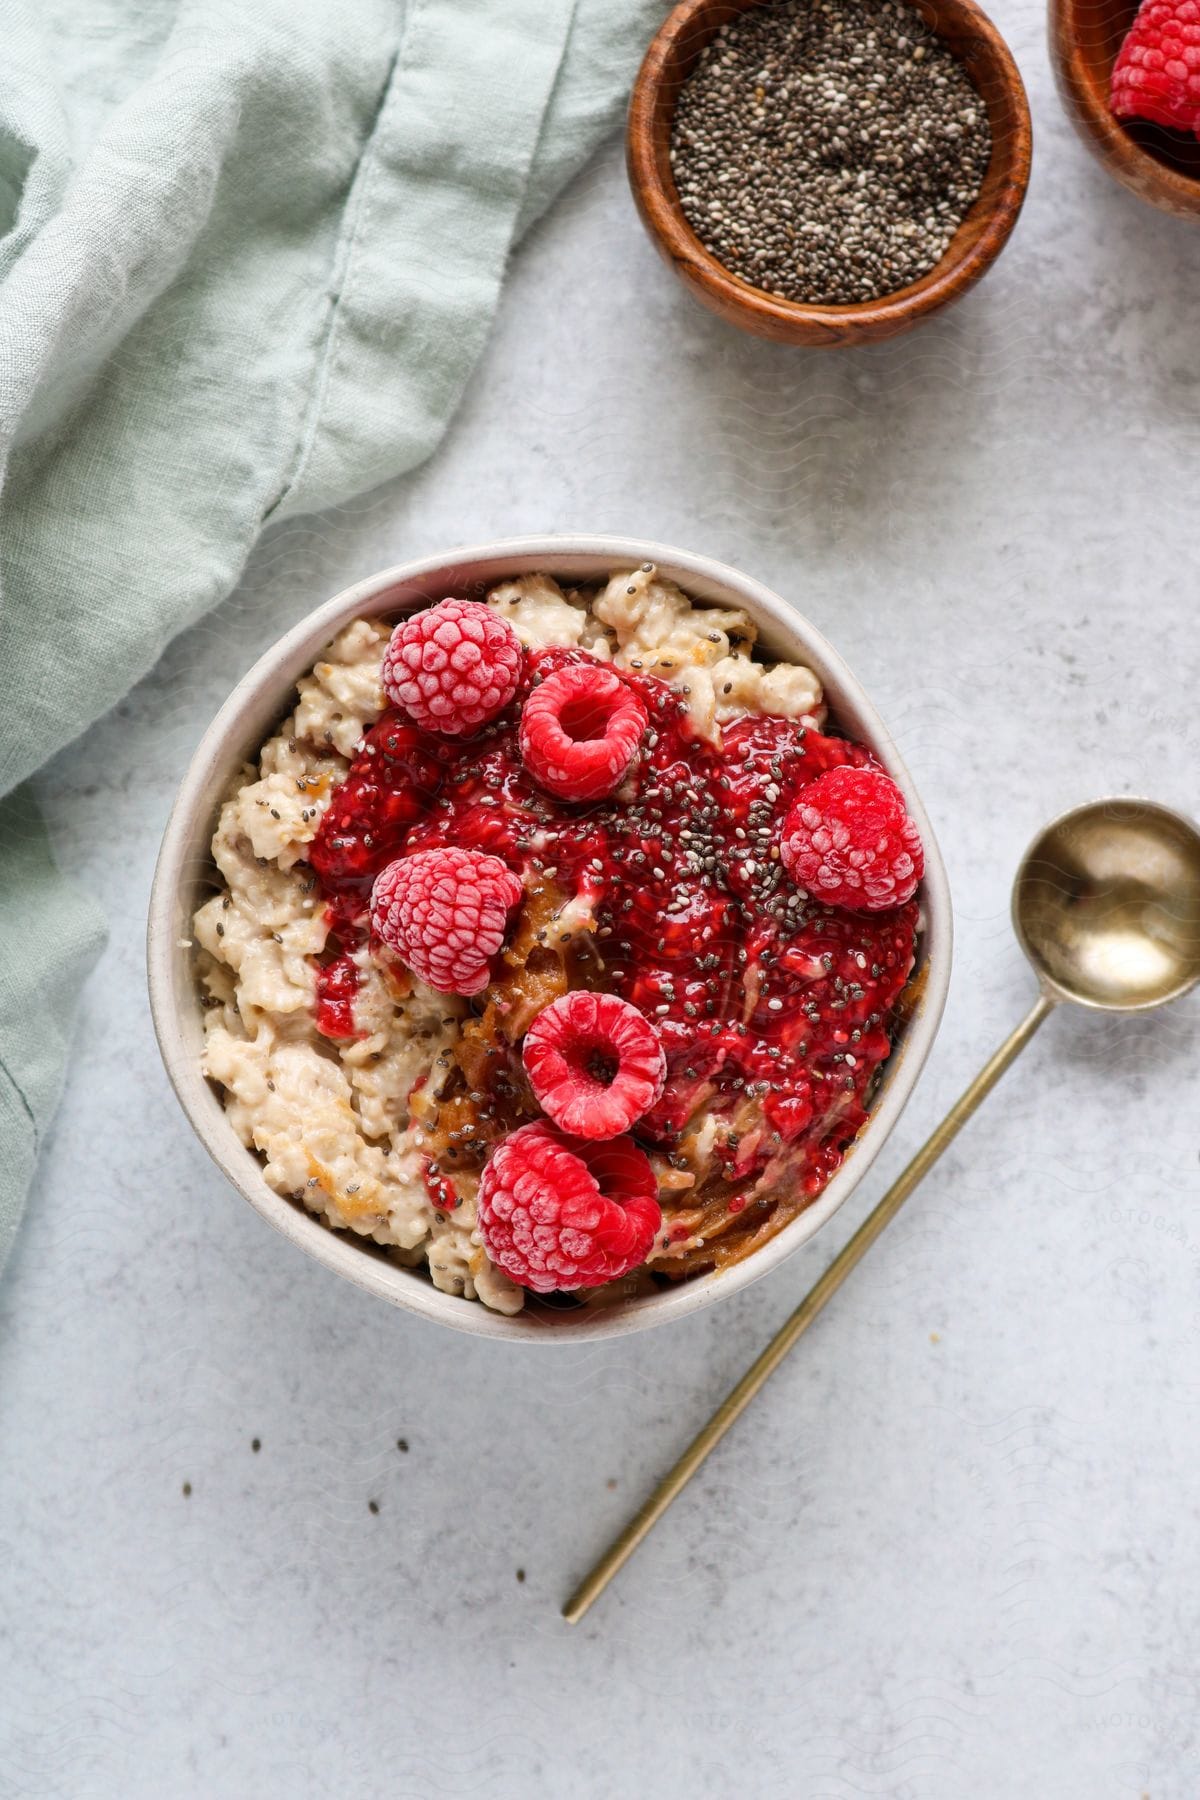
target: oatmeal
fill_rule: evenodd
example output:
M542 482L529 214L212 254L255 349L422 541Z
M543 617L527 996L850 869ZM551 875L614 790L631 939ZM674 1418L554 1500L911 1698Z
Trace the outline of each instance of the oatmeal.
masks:
M298 686L296 706L222 805L212 847L219 887L195 915L199 971L207 1001L205 1067L240 1138L259 1154L268 1183L338 1228L367 1238L444 1289L510 1313L550 1277L513 1279L484 1248L501 1241L480 1216L480 1181L499 1146L529 1140L545 1168L565 1169L571 1141L545 1120L521 1050L528 1028L581 990L615 997L661 1045L662 1073L626 1137L586 1148L579 1170L638 1154L658 1202L640 1192L638 1257L621 1290L683 1278L740 1259L777 1232L821 1191L860 1129L914 958L917 868L897 837L901 888L862 882L874 851L847 849L816 803L827 780L890 785L866 748L826 732L820 684L806 668L757 659L754 626L745 613L701 606L648 566L589 588L564 589L541 573L497 584L485 604L522 648L514 698L483 727L460 737L419 724L418 692L405 712L389 704L380 681L392 626L364 618L345 628ZM560 687L614 694L624 736L600 799L574 801L522 722L526 702ZM479 972L441 993L417 975L428 963L405 946L404 930L436 931L445 872L471 859L498 872L489 938L451 895L453 967ZM789 877L794 838L817 873L803 889ZM395 932L368 909L386 871ZM562 1283L604 1301L600 1275ZM440 667L418 644L413 670ZM602 731L574 730L590 754Z

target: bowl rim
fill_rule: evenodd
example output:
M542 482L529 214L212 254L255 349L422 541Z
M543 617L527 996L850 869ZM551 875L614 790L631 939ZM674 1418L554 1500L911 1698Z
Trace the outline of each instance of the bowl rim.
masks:
M443 551L384 569L347 587L297 622L261 655L222 704L189 762L167 819L152 886L147 922L147 969L151 1016L164 1065L182 1110L214 1162L252 1207L293 1244L365 1290L429 1319L477 1336L522 1341L592 1341L675 1321L740 1291L767 1274L819 1231L866 1175L904 1108L931 1050L941 1018L950 976L953 929L947 874L924 805L884 723L854 676L824 636L778 594L732 567L700 554L636 537L555 534L505 539ZM540 1314L530 1306L512 1317L434 1288L425 1273L389 1262L351 1234L335 1231L267 1185L257 1156L237 1138L215 1089L199 1070L202 1013L193 967L191 920L201 882L210 868L209 847L216 808L237 769L284 715L296 681L343 626L364 613L402 613L437 596L536 570L582 580L604 579L613 569L651 561L701 603L737 605L750 613L772 653L809 665L821 680L840 728L868 743L902 790L925 843L925 872L920 890L924 923L919 958L926 970L924 985L871 1106L869 1121L822 1194L773 1238L742 1262L674 1288L600 1309L591 1317Z
M985 178L996 175L986 223L958 254L954 248L980 202L977 197L940 261L924 276L887 295L859 302L824 304L790 301L755 287L732 271L704 246L685 217L668 167L664 168L656 126L670 65L698 13L713 5L715 0L679 0L651 41L634 84L628 114L626 145L630 181L641 217L658 246L692 290L726 316L738 315L745 328L814 346L889 336L914 324L973 287L1004 248L1023 206L1032 164L1032 117L1022 76L1003 34L976 0L905 0L923 16L934 10L955 16L958 35L970 35L986 56L1002 96L994 106L972 75L993 127L992 152ZM1007 130L995 132L996 110L1003 105L1013 114ZM747 11L762 0L728 0L734 11ZM934 25L935 32L954 50L950 32Z

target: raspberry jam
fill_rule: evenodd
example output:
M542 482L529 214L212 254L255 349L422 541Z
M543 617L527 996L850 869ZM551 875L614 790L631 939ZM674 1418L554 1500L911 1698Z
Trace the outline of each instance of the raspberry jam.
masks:
M338 1037L352 1020L353 991L336 969L367 940L366 907L372 879L396 855L448 845L497 854L526 880L532 944L554 949L556 912L575 899L592 913L587 959L568 969L565 985L601 986L634 1004L658 1030L667 1056L667 1080L661 1099L633 1134L663 1156L663 1224L651 1261L663 1273L693 1273L745 1254L775 1232L824 1187L866 1119L870 1086L889 1049L897 1002L913 967L918 911L915 901L881 912L848 912L811 900L793 885L778 859L782 824L801 787L838 765L877 766L867 748L778 717L746 716L725 727L720 748L697 736L681 696L655 678L619 671L644 704L649 721L640 759L613 798L580 807L538 789L521 762L516 734L521 700L553 670L593 660L582 650L530 650L524 682L511 708L468 742L438 742L389 712L371 729L322 822L310 858L329 909L331 961L319 978L320 1029ZM536 1112L520 1077L518 1044L476 1059L467 1080L475 1116L459 1133L478 1154ZM497 995L499 980L476 1003L487 1019Z
M333 1039L353 1039L357 1034L354 1019L354 1001L360 985L360 971L350 954L344 952L318 968L316 984L316 1020L320 1033Z

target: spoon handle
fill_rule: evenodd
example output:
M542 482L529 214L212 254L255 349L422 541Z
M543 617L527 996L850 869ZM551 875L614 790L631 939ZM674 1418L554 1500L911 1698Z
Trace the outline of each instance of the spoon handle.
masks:
M724 1401L567 1601L562 1616L571 1623L579 1621L697 1470L878 1237L1054 1008L1056 1000L1043 992L1020 1024L1006 1038Z

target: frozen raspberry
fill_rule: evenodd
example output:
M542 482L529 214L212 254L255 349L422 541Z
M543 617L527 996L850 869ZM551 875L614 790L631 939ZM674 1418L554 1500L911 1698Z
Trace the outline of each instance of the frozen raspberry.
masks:
M540 1293L596 1286L630 1272L645 1260L661 1222L655 1175L644 1152L627 1136L599 1143L569 1139L549 1122L538 1121L514 1131L496 1148L483 1172L478 1193L478 1226L488 1256L515 1281Z
M538 1102L562 1130L589 1140L611 1139L626 1131L658 1102L666 1081L666 1057L659 1037L635 1006L613 994L575 990L554 1001L539 1014L525 1035L523 1062Z
M1111 80L1110 103L1114 116L1144 120L1200 136L1200 0L1144 0L1117 56Z
M560 668L533 690L523 707L519 736L520 752L526 767L539 785L562 800L593 801L611 794L624 778L636 754L647 723L647 711L639 696L612 670L594 661Z
M396 627L384 653L380 680L388 697L421 727L455 738L473 733L501 712L516 692L523 666L523 650L511 626L483 603L447 598Z
M851 910L875 911L900 905L911 897L923 872L923 851L917 828L906 814L903 797L894 783L882 771L844 766L827 771L802 789L784 824L780 855L792 879L818 900Z
M419 978L441 992L470 996L484 989L490 978L490 961L503 943L510 910L517 905L523 891L521 882L499 858L469 849L446 848L423 851L391 863L376 877L371 896L371 928Z

